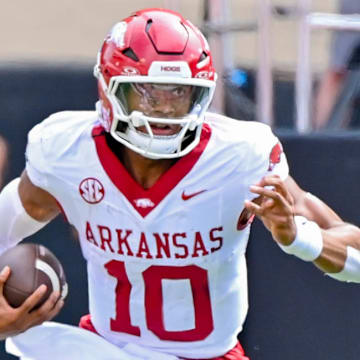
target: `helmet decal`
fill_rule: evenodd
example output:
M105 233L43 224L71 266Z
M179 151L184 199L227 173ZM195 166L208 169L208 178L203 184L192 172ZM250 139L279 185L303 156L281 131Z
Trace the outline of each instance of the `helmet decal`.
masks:
M280 143L279 142L275 145L274 145L271 151L269 158L269 162L268 171L272 171L273 169L276 165L277 164L281 162L281 154L283 153L283 149Z
M111 41L115 43L115 45L121 48L123 48L125 45L125 36L127 28L127 23L123 21L118 23L113 27L109 36L109 41Z
M195 77L197 78L204 79L209 79L210 77L210 73L207 71L201 71L197 73Z
M191 71L187 63L183 61L176 61L168 62L154 61L151 65L149 69L149 75L152 76L170 76L187 78L191 78Z
M122 68L122 72L121 70L120 75L130 76L139 75L139 72L137 68L130 66L125 66Z

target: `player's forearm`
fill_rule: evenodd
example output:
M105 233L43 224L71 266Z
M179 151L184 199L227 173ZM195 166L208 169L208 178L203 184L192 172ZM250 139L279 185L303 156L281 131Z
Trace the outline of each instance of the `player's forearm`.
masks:
M314 250L314 255L318 251L317 256L311 259L316 266L323 271L338 280L360 282L360 230L358 227L348 223L344 223L338 215L322 201L312 194L298 191L297 196L296 211L306 217L310 222L313 221L318 224L318 232L314 231L307 234L306 233L302 240L309 244L308 250ZM313 244L317 245L312 249Z
M322 230L323 248L320 256L313 263L320 269L331 276L339 280L346 281L360 282L360 229L353 225L345 223L327 230Z
M286 253L291 254L305 261L311 261L325 273L334 278L341 281L360 282L360 229L353 225L341 222L333 226L326 229L321 229L316 223L301 216L295 216L296 230L296 236L293 242L289 245L278 244Z

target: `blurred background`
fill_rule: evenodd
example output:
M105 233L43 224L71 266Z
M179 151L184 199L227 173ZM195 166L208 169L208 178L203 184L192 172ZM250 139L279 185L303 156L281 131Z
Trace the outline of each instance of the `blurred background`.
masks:
M359 60L360 24L360 0L153 0L141 1L89 0L35 1L16 0L1 3L0 25L0 174L2 185L20 174L23 168L27 131L55 111L93 109L97 97L96 84L92 71L99 48L111 26L136 10L146 7L166 7L180 12L200 28L209 40L219 77L212 110L243 120L261 121L270 125L283 143L292 174L302 187L320 196L346 220L360 225L359 214L360 193L358 186L360 171L358 156L360 142L358 105L360 86ZM359 359L360 344L357 338L360 328L358 304L360 297L359 285L341 283L326 277L314 267L281 253L259 222L255 220L248 251L250 309L244 330L239 337L252 360L312 360ZM87 313L86 268L75 238L63 219L58 219L27 241L40 242L52 249L63 263L69 280L70 293L64 309L56 320L76 325L81 315ZM0 349L0 359L15 359Z

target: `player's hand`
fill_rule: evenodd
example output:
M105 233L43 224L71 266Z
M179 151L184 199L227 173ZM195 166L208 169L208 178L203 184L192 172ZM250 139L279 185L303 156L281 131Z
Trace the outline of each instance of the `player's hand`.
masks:
M4 285L8 278L11 272L9 267L5 267L0 274L0 340L4 340L5 338L19 334L34 326L38 325L55 317L61 309L64 303L61 299L59 301L60 293L58 292L53 292L47 301L38 309L31 311L46 292L46 286L42 285L32 294L28 297L20 307L14 308L10 306L4 296L3 291Z
M284 245L290 245L296 236L296 226L294 220L294 201L286 186L279 176L274 175L270 175L265 177L258 183L250 187L251 192L260 195L257 199L250 201L246 200L244 205L247 210L253 213L260 218L266 227L272 234L273 238L278 242Z

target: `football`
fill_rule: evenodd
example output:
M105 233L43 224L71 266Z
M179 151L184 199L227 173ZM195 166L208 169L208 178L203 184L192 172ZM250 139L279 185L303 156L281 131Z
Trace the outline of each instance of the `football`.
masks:
M16 246L3 253L0 257L0 271L7 265L11 268L11 273L4 286L4 295L10 305L14 307L19 307L27 297L33 293L40 285L45 284L47 287L47 291L38 303L34 308L40 307L48 298L53 291L60 291L62 299L66 297L68 290L65 274L62 265L55 255L47 248L39 244L29 243L25 243Z

